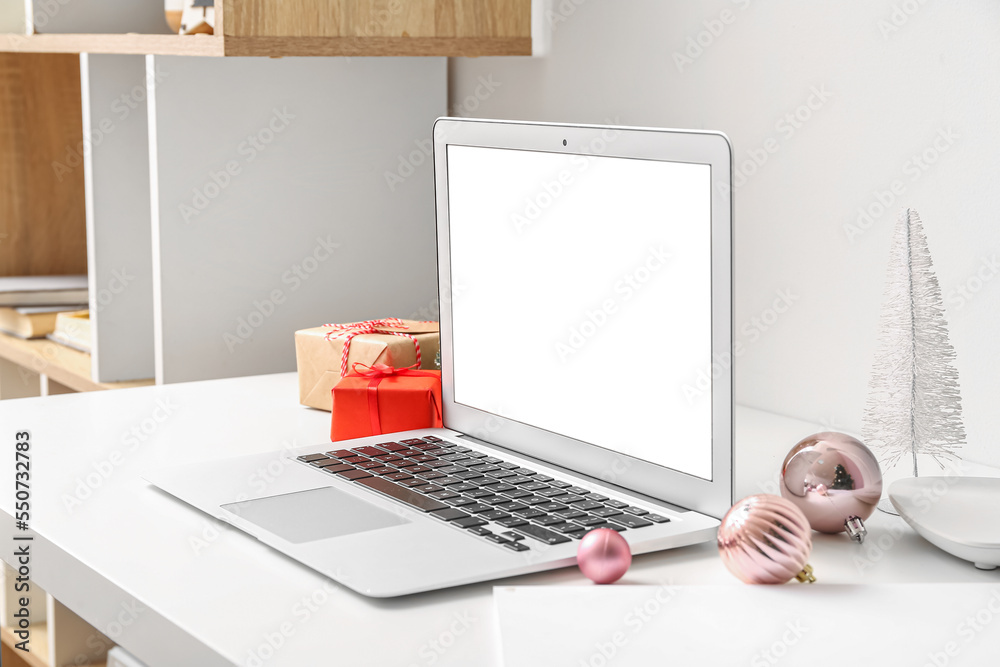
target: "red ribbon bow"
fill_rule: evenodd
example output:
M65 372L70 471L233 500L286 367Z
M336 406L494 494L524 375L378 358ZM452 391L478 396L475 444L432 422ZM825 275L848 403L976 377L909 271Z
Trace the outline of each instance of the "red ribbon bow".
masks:
M410 329L399 318L387 318L385 319L371 320L346 324L323 324L324 328L334 329L325 335L327 341L341 337L345 338L342 354L340 374L342 378L348 374L348 363L350 344L355 336L369 334L385 334L406 337L412 340L415 346L416 366L421 365L421 350L417 337L392 329Z
M433 372L414 370L419 363L406 368L395 368L383 363L377 363L370 366L356 361L352 366L352 371L359 376L370 378L367 394L368 398L369 414L372 435L382 434L378 403L378 386L384 378L396 376L405 376L409 377L420 376L438 378L437 374ZM434 406L438 419L440 422L440 408L435 401Z
M416 370L417 364L402 368L396 368L383 363L377 363L373 365L368 365L360 362L356 362L352 364L351 370L357 374L365 377L376 378L382 378L395 375L406 376L426 376L437 377L434 373Z

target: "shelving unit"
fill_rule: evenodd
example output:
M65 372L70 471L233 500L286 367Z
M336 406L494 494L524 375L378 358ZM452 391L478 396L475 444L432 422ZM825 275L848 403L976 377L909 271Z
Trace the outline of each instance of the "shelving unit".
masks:
M82 160L83 131L79 56L64 54L0 53L0 216L0 275L82 274L88 272L86 226L85 177ZM120 385L93 381L90 356L44 339L27 341L0 333L0 398L13 398L112 388ZM149 384L151 380L124 385Z
M93 380L91 374L91 357L87 354L45 339L25 340L0 332L0 364L4 360L15 367L8 371L11 385L19 384L26 388L39 385L39 376L43 376L48 384L47 392L40 388L26 393L8 385L6 378L0 376L0 398L48 395L70 391L93 391L153 385L152 379L117 382L98 382Z
M29 626L33 639L39 643L29 651L25 653L14 648L18 640L9 627L0 627L0 663L14 667L52 667L48 655L48 634L46 625L40 623Z
M0 168L0 275L88 274L87 211L84 130L80 65L80 56L68 54L0 53ZM0 398L14 398L135 386L152 383L152 363L148 363L148 372L126 373L127 382L96 381L91 356L44 339L26 341L0 332Z
M32 620L29 627L30 639L28 652L14 648L20 640L14 633L18 620L13 616L16 598L24 594L15 591L13 585L15 573L8 565L3 564L0 576L0 663L6 667L105 667L106 652L114 645L112 641L96 630L38 586L35 582L29 582Z
M67 53L138 54L198 56L480 56L532 55L532 0L300 0L279 3L272 0L215 0L216 24L215 35L119 34L60 34L0 35L0 51Z
M222 36L213 35L103 34L34 34L30 35L0 34L0 51L19 53L57 53L76 54L80 53L180 55L185 56L225 56Z

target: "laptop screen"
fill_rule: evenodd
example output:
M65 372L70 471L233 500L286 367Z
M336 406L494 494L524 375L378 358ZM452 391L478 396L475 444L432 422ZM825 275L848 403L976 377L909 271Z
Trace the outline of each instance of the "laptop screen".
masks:
M451 145L447 147L454 392L455 402L707 480L712 477L711 324L711 166L630 158Z

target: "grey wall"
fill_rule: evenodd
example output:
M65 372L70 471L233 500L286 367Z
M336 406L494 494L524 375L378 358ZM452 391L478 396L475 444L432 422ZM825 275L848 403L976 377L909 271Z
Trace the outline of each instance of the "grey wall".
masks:
M293 331L325 324L408 314L433 305L436 297L433 188L430 161L420 146L429 145L433 121L446 107L446 67L445 58L203 58L150 56L147 65L155 82L150 102L154 297L157 382L175 382L294 370Z

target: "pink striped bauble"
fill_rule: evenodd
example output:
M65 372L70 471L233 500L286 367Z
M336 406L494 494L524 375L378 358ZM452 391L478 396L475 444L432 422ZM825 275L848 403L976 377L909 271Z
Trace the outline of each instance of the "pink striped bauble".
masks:
M793 578L810 582L815 580L807 563L812 548L810 524L803 512L791 502L781 497L767 494L758 494L741 499L726 513L718 532L718 548L724 564L738 578L746 583L757 584L782 584Z

